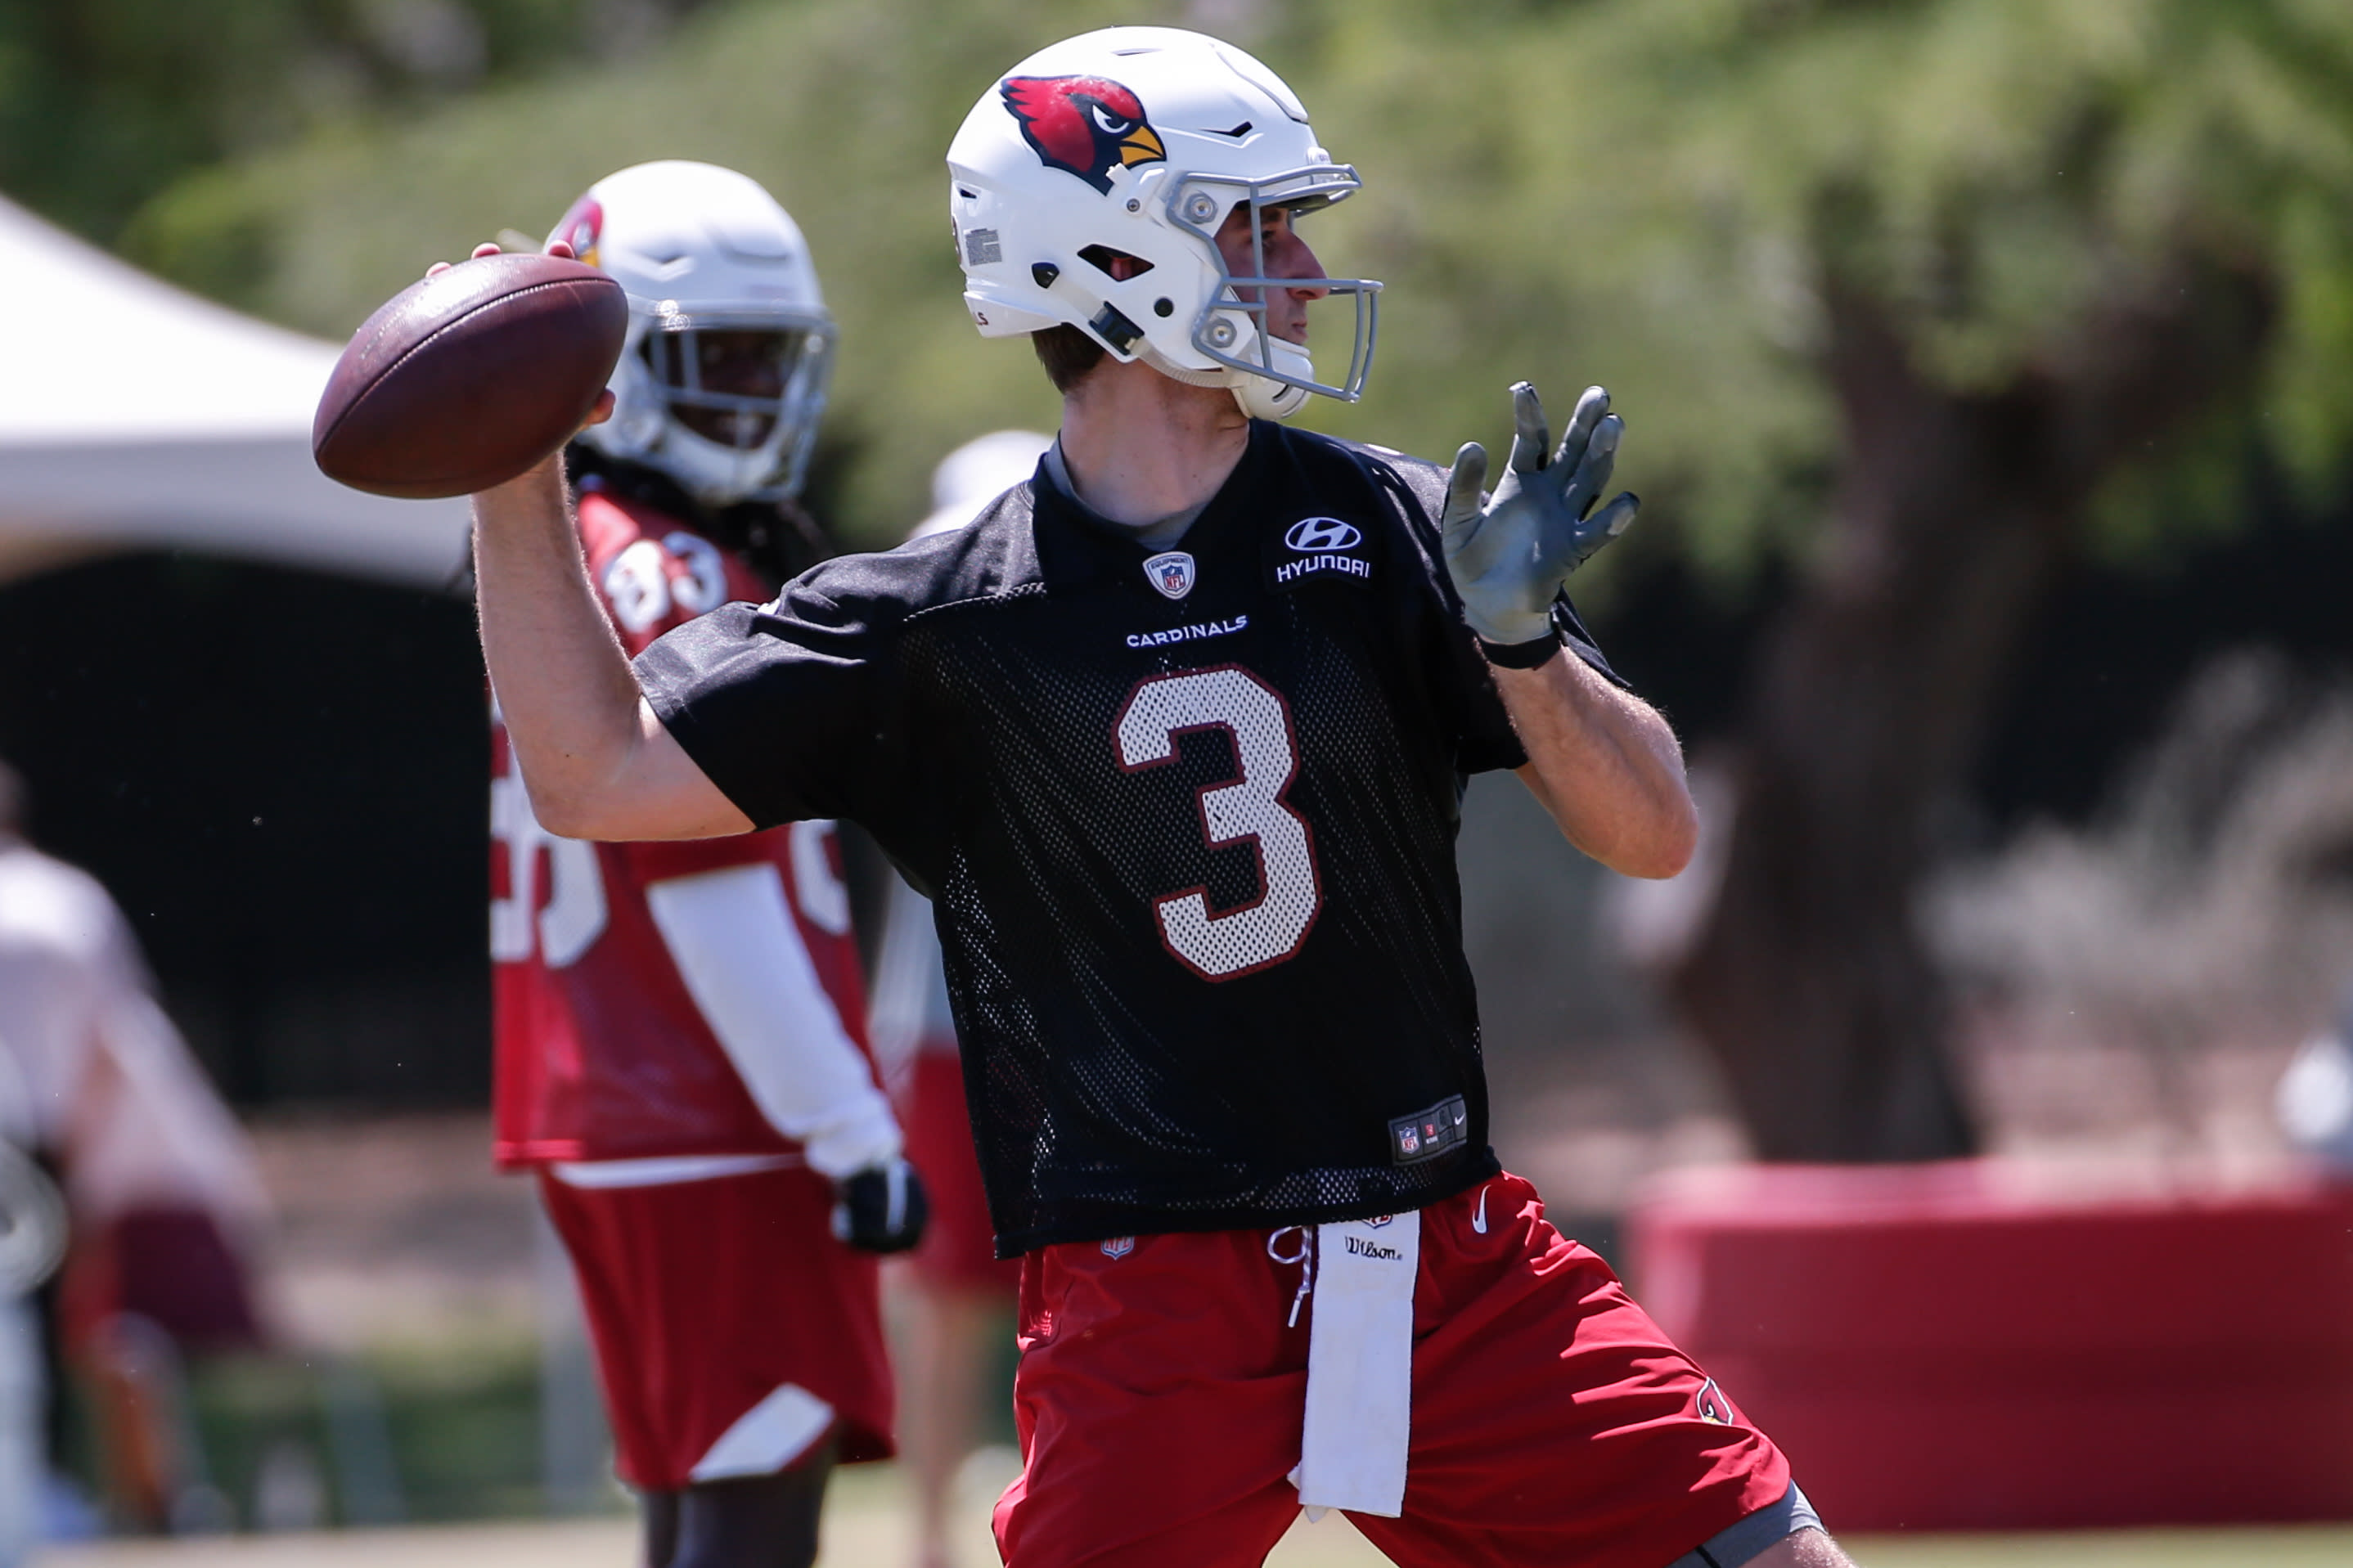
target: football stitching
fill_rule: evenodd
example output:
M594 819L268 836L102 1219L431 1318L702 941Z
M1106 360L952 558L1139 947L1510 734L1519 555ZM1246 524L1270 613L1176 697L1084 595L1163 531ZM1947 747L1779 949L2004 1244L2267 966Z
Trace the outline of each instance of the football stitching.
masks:
M343 415L330 427L325 440L331 441L337 431L403 364L437 341L439 337L470 321L473 315L506 302L551 289L568 289L579 283L593 283L618 289L618 285L608 279L593 279L575 277L534 283L480 301L439 326L375 374L360 395L346 408Z
M554 289L568 289L584 283L619 290L619 283L606 277L573 277L536 282L483 300L442 324L378 372L315 444L315 450L324 451L343 426L400 366L435 342L442 335L460 326L477 313L535 293ZM448 476L408 479L407 484L438 484Z

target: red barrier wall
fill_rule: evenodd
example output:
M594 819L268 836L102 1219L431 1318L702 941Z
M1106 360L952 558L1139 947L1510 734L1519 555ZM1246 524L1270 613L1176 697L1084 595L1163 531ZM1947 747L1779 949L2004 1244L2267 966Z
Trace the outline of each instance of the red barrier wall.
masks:
M1834 1530L2025 1528L2353 1518L2353 1191L2315 1187L2250 1194L2087 1198L2052 1194L2047 1178L1993 1161L1906 1167L1731 1167L1672 1173L1628 1216L1637 1299L1790 1456L1799 1479Z

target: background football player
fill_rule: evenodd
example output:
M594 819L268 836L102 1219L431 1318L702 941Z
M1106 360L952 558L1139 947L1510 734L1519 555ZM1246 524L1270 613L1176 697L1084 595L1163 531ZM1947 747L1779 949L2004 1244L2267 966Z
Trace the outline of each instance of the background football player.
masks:
M494 742L492 947L496 964L496 1155L506 1167L537 1169L546 1208L575 1266L625 1479L644 1495L648 1559L657 1568L809 1563L829 1467L892 1452L892 1393L879 1319L875 1257L917 1241L925 1206L863 1045L864 997L835 835L824 820L706 843L589 843L553 837L537 822L501 727ZM578 489L577 545L611 626L630 651L725 601L767 599L781 581L829 552L796 501L825 395L833 333L802 236L786 213L749 177L706 164L670 162L630 167L591 186L550 236L622 282L631 315L609 420L588 428L570 454Z
M669 635L624 669L565 552L561 475L549 465L476 498L483 634L542 811L584 837L698 837L811 816L854 816L934 900L998 1252L1024 1255L1016 1405L1025 1470L997 1507L997 1541L1012 1568L1096 1562L1188 1568L1259 1563L1302 1509L1344 1508L1381 1551L1407 1565L1575 1562L1603 1567L1843 1565L1774 1447L1495 1160L1452 851L1465 773L1514 767L1577 846L1624 874L1672 876L1689 860L1697 826L1672 732L1614 677L1561 595L1566 575L1633 518L1631 496L1600 504L1622 429L1598 388L1581 399L1556 448L1533 388L1518 386L1511 466L1490 498L1475 445L1449 469L1280 426L1313 395L1355 397L1370 360L1378 284L1328 278L1293 225L1360 184L1317 143L1298 99L1257 59L1177 29L1114 28L1048 47L987 85L949 149L951 207L972 320L987 334L1029 334L1063 398L1061 431L1039 471L966 527L892 552L829 562L764 607L730 606ZM1355 316L1345 353L1308 351L1308 309L1336 299Z

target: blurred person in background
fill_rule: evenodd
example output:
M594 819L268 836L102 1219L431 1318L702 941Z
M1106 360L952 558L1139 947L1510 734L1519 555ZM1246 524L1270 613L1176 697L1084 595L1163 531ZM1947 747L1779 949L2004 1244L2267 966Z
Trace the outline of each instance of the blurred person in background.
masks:
M870 1033L933 1205L930 1226L906 1273L908 1309L902 1353L902 1442L918 1499L918 1568L948 1568L952 1491L959 1466L978 1446L981 1399L997 1344L1009 1342L1019 1263L997 1258L972 1131L933 904L901 879L893 879L876 973ZM1031 431L1002 429L969 441L940 461L933 479L934 510L910 535L911 542L964 526L999 494L1030 477L1052 438Z
M864 1046L864 994L833 825L809 820L756 836L698 842L594 844L552 837L536 822L501 728L492 755L496 1156L504 1168L533 1170L579 1283L625 1480L640 1491L651 1568L784 1568L814 1561L820 1503L832 1466L892 1454L892 1395L878 1306L876 1257L916 1243L926 1206ZM569 452L584 556L610 623L630 652L726 601L769 599L782 582L832 552L797 500L823 406L834 334L802 236L782 206L749 177L707 164L670 161L624 169L589 188L550 237L623 284L631 317L609 420L587 429Z
M49 1278L63 1252L67 1232L62 1202L54 1184L30 1156L31 1108L13 1060L0 1042L0 1568L19 1568L37 1543L53 1532L44 1529L50 1483L47 1461L47 1369L44 1366L40 1316L32 1293Z
M2353 989L2342 1000L2335 1026L2312 1037L2295 1056L2276 1089L2274 1103L2277 1118L2291 1144L2307 1156L2326 1178L2353 1184Z
M266 1337L255 1298L251 1259L269 1211L251 1151L242 1132L154 997L129 922L93 878L34 848L22 835L21 788L14 773L0 767L0 1072L7 1080L6 1139L61 1180L71 1237L62 1274L44 1298L51 1367L72 1366L90 1390L113 1512L133 1529L204 1529L227 1522L227 1501L205 1484L202 1457L192 1449L183 1369L189 1358L260 1348Z
M43 1142L38 1109L23 1059L0 1038L0 1568L17 1568L42 1536L43 1497L47 1488L47 1370L44 1364L40 1313L33 1294L54 1272L67 1242L66 1218L58 1189L37 1161ZM0 763L0 989L17 978L5 875L21 841L14 837L17 780Z

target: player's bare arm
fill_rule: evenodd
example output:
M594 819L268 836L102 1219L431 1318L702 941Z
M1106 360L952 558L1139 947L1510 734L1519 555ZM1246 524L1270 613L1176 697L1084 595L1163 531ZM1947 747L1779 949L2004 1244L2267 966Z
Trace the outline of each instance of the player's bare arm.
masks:
M1679 744L1663 717L1641 700L1611 685L1579 658L1557 656L1535 669L1494 668L1496 685L1530 762L1516 771L1577 848L1624 875L1650 878L1673 877L1686 866L1696 845L1697 821Z
M479 615L487 666L535 816L549 831L567 837L629 841L719 837L750 830L754 825L696 766L645 703L620 644L597 602L587 576L558 452L515 479L473 497ZM594 424L611 410L608 392L590 417ZM495 254L497 247L485 244L474 256ZM569 254L558 241L549 254Z
M1624 492L1595 510L1608 485L1624 426L1599 386L1586 390L1556 450L1536 390L1524 382L1514 387L1515 432L1507 472L1491 497L1482 495L1488 462L1482 447L1467 443L1457 455L1440 521L1446 561L1469 621L1489 652L1497 685L1529 760L1518 773L1578 848L1624 875L1671 878L1687 863L1696 843L1696 820L1678 743L1662 717L1642 700L1612 686L1580 660L1559 657L1552 608L1565 576L1633 521L1639 499Z

